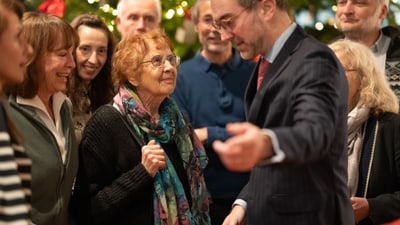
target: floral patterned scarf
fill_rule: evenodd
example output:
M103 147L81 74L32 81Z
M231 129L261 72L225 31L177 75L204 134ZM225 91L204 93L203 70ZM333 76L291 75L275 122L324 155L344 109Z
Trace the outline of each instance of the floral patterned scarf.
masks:
M124 86L119 89L118 94L114 97L114 101L118 106L122 113L126 115L134 129L146 142L153 139L158 143L167 143L171 141L175 142L189 181L192 203L191 209L189 209L189 204L182 184L170 159L167 157L166 167L158 172L154 178L154 225L206 225L210 224L210 220L208 210L209 205L207 191L204 179L202 175L207 163L207 159L205 151L201 143L197 137L184 119L175 102L167 97L160 106L160 120L156 121L148 112L135 92L128 86Z

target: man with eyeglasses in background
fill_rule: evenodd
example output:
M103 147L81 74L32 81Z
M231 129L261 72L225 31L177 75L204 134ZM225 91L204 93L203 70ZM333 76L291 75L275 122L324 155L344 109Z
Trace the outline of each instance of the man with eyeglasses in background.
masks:
M144 33L161 27L161 12L162 14L161 4L160 0L121 0L118 2L117 9L118 13L116 18L117 28L121 35L121 39L126 38L130 33L135 34Z
M234 136L225 141L214 141L213 147L226 167L234 171L251 171L249 181L237 198L230 214L224 221L224 225L260 224L301 225L352 225L354 221L347 185L347 80L339 61L330 49L307 34L301 27L294 23L288 13L289 8L288 0L210 0L216 27L220 30L222 41L232 41L244 59L251 59L258 54L262 56L249 82L245 95L245 111L248 122L227 124L227 130ZM263 67L269 67L258 75L257 70Z
M233 203L240 191L247 182L249 173L240 173L228 171L222 164L212 147L212 142L217 139L225 140L230 136L225 128L226 123L233 122L245 121L243 101L244 92L252 71L255 66L254 62L241 59L238 51L233 48L230 41L222 41L219 33L213 25L213 18L209 0L197 0L192 9L192 19L195 25L194 29L198 34L201 47L194 57L181 64L178 70L177 84L172 96L178 104L181 110L189 120L205 147L209 161L205 171L206 184L211 196L210 215L212 224L221 224L230 211Z

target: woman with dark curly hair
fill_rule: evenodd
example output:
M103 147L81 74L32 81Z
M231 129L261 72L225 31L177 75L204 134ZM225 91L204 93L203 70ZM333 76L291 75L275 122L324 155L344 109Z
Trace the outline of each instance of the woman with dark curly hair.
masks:
M115 44L115 39L105 23L99 16L92 14L84 14L77 17L71 22L71 26L76 30L80 38L80 43L75 52L76 67L69 81L68 93L73 105L73 119L76 137L80 141L82 133L87 121L95 110L102 105L111 102L113 95L113 88L111 74L111 59Z

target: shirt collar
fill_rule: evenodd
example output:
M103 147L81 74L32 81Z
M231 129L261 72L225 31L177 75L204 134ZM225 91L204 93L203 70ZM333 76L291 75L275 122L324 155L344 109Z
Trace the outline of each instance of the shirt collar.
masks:
M37 94L33 98L27 99L29 98L24 98L20 96L17 96L16 98L16 102L19 104L23 105L27 105L40 110L46 113L47 113L47 110L44 104ZM67 97L64 93L60 92L56 92L52 97L53 101L53 108L54 112L59 112L61 108L61 106L66 99Z
M294 31L296 29L297 25L294 21L281 35L275 42L272 47L264 56L264 57L268 62L273 63L273 62L283 47L286 42Z
M196 54L195 57L195 61L196 59L197 63L202 70L207 71L211 70L213 66L218 65L216 64L211 62L201 54L201 50L203 49L199 49ZM241 61L241 58L239 53L236 49L232 48L232 56L228 61L224 63L222 67L226 67L231 70L233 70L238 67Z
M381 30L378 40L371 46L371 50L372 50L374 54L379 54L386 53L391 40L390 39L390 38L384 35Z

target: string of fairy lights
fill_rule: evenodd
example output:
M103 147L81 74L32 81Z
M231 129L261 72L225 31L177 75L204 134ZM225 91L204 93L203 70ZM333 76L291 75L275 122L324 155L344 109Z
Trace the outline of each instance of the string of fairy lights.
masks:
M337 5L334 5L329 9L321 11L321 15L316 18L307 14L307 11L299 13L296 18L300 25L309 26L313 26L316 30L321 31L325 28L326 25L336 27L335 24L334 15L337 9ZM165 20L170 20L176 16L180 17L184 17L189 7L189 3L186 1L181 1L175 8L171 8L162 13ZM117 9L109 4L104 0L86 0L90 4L99 4L100 8L99 9L105 13L110 14L115 17L117 14ZM114 32L115 26L115 20L110 20L108 25L110 30ZM400 22L400 12L397 11L399 7L393 9L398 12L396 14L396 20ZM398 4L400 0L391 0L391 4Z
M171 8L167 10L167 11L163 13L163 18L167 20L169 20L176 16L180 17L184 17L186 13L185 13L188 8L190 7L188 2L186 1L181 1L175 8ZM102 0L88 0L86 1L90 4L96 4L100 5L99 9L103 12L109 14L110 14L115 17L118 13L116 7L114 7L107 3L106 1ZM108 26L111 31L114 31L115 27L115 22L116 21L112 20L110 21L106 21L109 23Z

